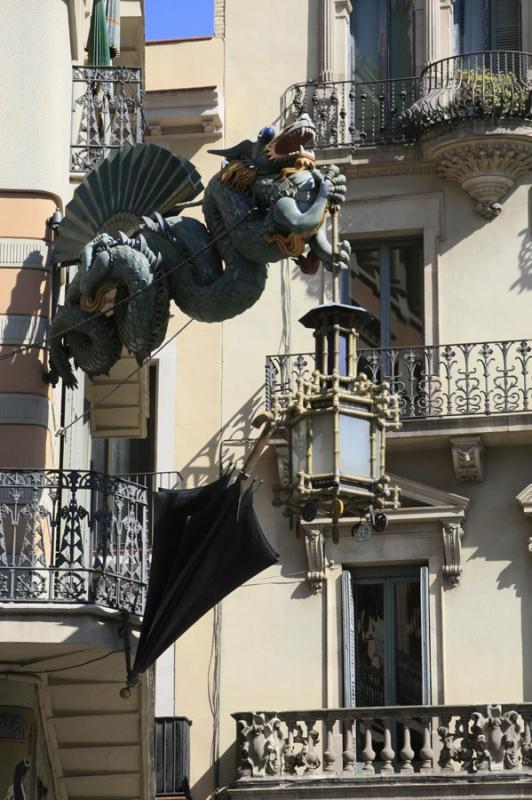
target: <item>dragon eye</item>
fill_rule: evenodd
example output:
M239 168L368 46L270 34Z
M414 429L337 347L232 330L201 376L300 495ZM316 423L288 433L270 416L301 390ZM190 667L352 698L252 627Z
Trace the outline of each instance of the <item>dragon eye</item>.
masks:
M268 126L263 128L259 131L258 138L260 142L266 143L270 141L274 138L276 133L275 128L271 126Z

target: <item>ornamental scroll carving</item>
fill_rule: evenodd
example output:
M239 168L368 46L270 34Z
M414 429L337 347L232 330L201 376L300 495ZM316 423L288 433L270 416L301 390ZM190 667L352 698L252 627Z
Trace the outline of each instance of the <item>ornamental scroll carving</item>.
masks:
M247 719L237 720L238 734L238 755L237 774L239 778L276 776L282 774L298 776L315 774L321 766L321 761L315 749L319 741L319 734L316 728L316 722L309 720L302 722L291 720L282 721L276 716L271 716L264 713L251 714L251 720Z
M438 763L442 772L456 772L452 762L458 764L458 769L469 772L514 770L530 763L530 732L517 711L513 710L502 712L501 705L489 705L485 713L477 711L456 717L441 718L438 734L442 745Z
M462 571L461 558L461 542L464 532L461 522L457 521L443 523L443 528L444 564L442 570L443 577L448 581L451 586L455 586L459 583Z
M319 528L305 529L305 544L307 563L307 578L312 594L320 594L322 590L324 581L326 576L325 537L323 530Z

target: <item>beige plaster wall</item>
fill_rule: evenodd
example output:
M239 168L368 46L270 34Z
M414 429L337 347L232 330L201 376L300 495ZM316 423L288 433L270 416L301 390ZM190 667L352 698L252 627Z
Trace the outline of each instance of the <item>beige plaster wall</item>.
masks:
M532 586L530 580L531 561L527 546L531 526L514 498L530 483L530 454L528 446L487 448L485 455L486 479L480 483L463 483L456 480L452 467L450 448L412 453L390 453L389 468L394 473L469 497L471 501L464 525L464 537L462 541L462 575L458 587L444 589L441 598L442 609L440 623L443 629L444 647L438 658L443 675L439 702L454 703L516 702L532 700L532 676L529 667L532 656Z
M3 114L0 132L0 187L13 190L40 190L63 196L67 187L70 134L71 64L70 34L67 4L62 0L54 0L44 3L39 0L25 0L23 15L18 0L7 0L2 5L2 23L0 29L0 51L2 55L2 80L0 84L0 105Z
M219 85L219 81L223 76L224 43L222 38L214 38L183 40L170 40L166 42L146 42L146 91L193 88Z

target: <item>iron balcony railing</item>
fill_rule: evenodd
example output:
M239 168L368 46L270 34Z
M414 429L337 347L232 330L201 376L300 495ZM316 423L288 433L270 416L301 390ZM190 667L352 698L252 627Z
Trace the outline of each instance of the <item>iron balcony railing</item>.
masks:
M419 76L368 82L347 81L298 83L288 88L282 98L282 123L287 124L304 112L310 115L316 127L316 144L318 148L374 146L388 144L413 144L422 131L433 125L468 119L503 118L529 118L531 112L532 54L510 51L484 51L444 59L427 66Z
M420 706L325 709L302 711L243 713L232 714L237 726L237 782L282 780L287 781L319 778L324 779L391 778L398 775L409 775L414 780L433 775L452 780L463 774L465 781L476 772L497 772L500 779L516 777L516 773L526 773L529 780L532 775L532 703L517 705Z
M126 144L133 144L144 141L144 111L141 68L128 67L73 66L72 132L71 157L71 171L84 173L91 170L99 159Z
M373 82L338 81L334 82L309 82L292 85L284 94L282 100L282 125L288 124L304 113L309 114L316 127L316 148L373 146L387 144L410 144L416 141L402 116L419 97L419 77L408 78Z
M147 580L149 510L147 489L140 484L94 472L47 470L0 470L0 602L17 602L92 603L141 615L144 609Z
M398 394L401 420L409 420L467 416L484 416L532 411L532 339L490 342L450 344L435 346L359 350L357 357L357 373L363 372L375 382L389 382L391 392ZM277 393L283 406L289 393L295 389L298 379L309 379L314 369L314 355L307 354L269 355L266 360L266 404L271 410L273 393Z

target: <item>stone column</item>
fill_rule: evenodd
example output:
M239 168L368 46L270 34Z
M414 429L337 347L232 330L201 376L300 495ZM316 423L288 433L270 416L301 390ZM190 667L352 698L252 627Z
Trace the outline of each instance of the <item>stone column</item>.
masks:
M350 16L352 9L351 0L321 0L321 22L320 81L344 80L350 78Z
M439 12L439 23L437 27L439 28L439 35L437 39L439 50L434 60L450 57L452 53L453 15L453 10L454 0L439 0L440 7Z
M334 8L335 0L321 0L321 41L320 64L320 74L319 79L324 82L334 80L335 75L334 52Z

